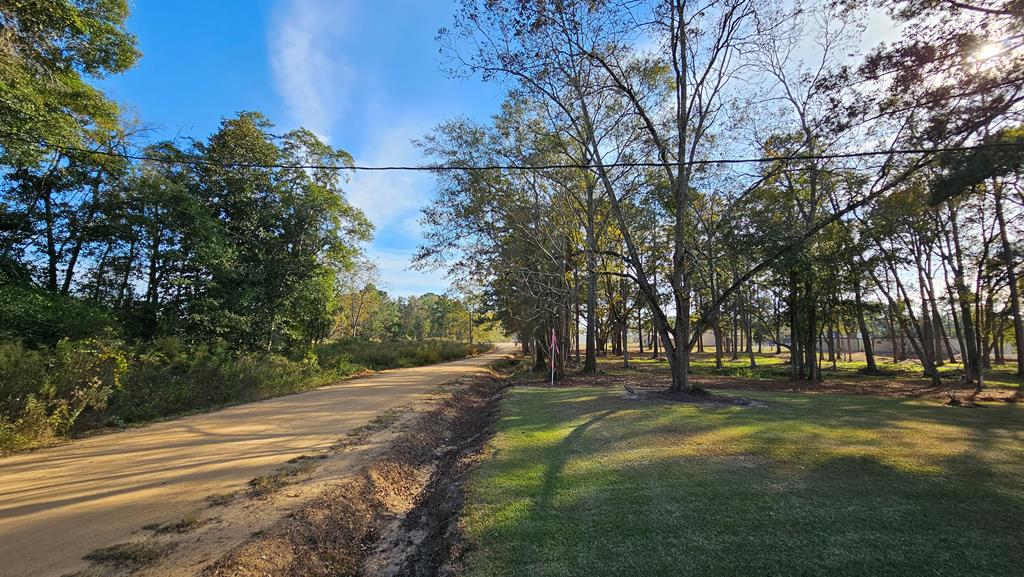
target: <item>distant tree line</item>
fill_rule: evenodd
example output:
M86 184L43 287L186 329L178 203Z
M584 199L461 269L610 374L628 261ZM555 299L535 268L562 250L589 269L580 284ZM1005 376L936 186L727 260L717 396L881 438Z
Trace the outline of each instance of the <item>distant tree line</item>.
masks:
M489 315L474 311L479 307L471 297L458 298L443 294L427 293L420 295L394 297L378 287L372 278L368 281L362 274L349 278L350 285L339 292L339 303L332 334L332 338L350 338L421 341L425 339L440 339L470 343L477 342L495 342L505 338L500 325ZM364 281L351 286L352 281Z

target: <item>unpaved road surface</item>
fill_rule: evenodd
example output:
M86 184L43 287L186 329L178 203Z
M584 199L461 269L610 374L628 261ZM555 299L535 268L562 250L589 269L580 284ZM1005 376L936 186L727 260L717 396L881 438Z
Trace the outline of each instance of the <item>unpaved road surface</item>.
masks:
M292 457L322 450L385 411L428 397L439 385L473 373L513 351L512 345L499 345L485 355L437 365L384 372L301 393L77 441L65 445L0 459L0 577L60 576L87 566L81 557L96 549L137 538L146 524L174 522L201 507L208 496L241 490L250 479L269 472Z

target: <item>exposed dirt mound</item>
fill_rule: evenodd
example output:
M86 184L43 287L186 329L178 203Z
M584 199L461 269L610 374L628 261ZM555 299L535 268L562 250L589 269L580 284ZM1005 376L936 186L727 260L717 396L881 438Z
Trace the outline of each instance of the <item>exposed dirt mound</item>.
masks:
M449 388L432 410L422 415L408 429L396 437L378 459L307 504L229 552L202 573L203 577L313 577L356 574L380 576L444 574L462 550L455 517L461 505L462 483L475 453L480 449L496 417L503 380L495 375L470 380Z
M321 495L316 501L274 525L267 531L253 535L251 539L235 549L203 573L210 576L321 575L354 574L360 559L358 545L367 537L375 514L369 505L372 501L372 492L365 477L359 477L345 482Z

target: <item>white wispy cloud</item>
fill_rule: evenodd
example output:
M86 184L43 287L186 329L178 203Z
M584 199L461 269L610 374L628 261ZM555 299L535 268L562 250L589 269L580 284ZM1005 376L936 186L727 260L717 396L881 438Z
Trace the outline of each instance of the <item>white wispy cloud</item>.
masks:
M368 257L375 262L386 290L393 295L400 296L419 295L427 292L444 293L450 285L442 271L418 271L410 268L411 259L414 251L401 249L385 248L370 246L366 252Z
M418 212L415 216L411 216L403 220L399 225L400 229L404 232L407 237L412 238L421 238L422 234L422 226L420 220L421 216Z
M421 172L357 172L345 188L350 202L364 211L377 228L375 241L366 248L367 256L377 262L380 274L392 294L404 296L429 292L441 293L449 287L443 271L417 271L410 268L412 257L421 235L419 220L421 208L428 203L434 184L432 175ZM399 122L386 127L384 122L377 124L383 128L375 134L367 153L356 159L357 164L376 165L392 164L415 165L422 161L410 140L425 133L424 124L417 122ZM394 248L394 242L399 244L410 248ZM381 248L379 242L390 248Z
M421 208L428 202L433 185L433 177L429 173L389 171L385 172L357 172L346 187L350 202L364 211L380 232L388 232L389 227L393 232L417 238L419 229L409 226L409 221L417 219ZM380 127L372 136L367 151L356 159L357 164L379 166L387 164L416 165L422 162L420 155L410 141L425 134L429 124L417 121L389 123L382 121L374 124Z
M333 127L344 110L353 70L345 60L339 45L345 34L350 6L345 0L282 0L275 8L268 40L270 63L276 89L293 121L315 132L328 141Z
M275 86L291 123L311 129L322 138L353 153L356 163L362 165L421 164L422 158L411 140L422 136L433 126L434 119L424 117L420 111L403 111L387 91L386 85L375 81L372 71L360 70L346 59L345 44L358 38L358 5L350 0L277 0L268 35L268 53ZM428 203L434 184L431 174L419 172L356 172L344 186L348 202L361 209L376 227L376 240L365 247L366 255L377 263L382 282L392 294L405 295L444 291L449 287L443 272L421 272L409 268L420 234L418 220L421 208ZM367 127L362 141L339 141L359 133L358 127Z

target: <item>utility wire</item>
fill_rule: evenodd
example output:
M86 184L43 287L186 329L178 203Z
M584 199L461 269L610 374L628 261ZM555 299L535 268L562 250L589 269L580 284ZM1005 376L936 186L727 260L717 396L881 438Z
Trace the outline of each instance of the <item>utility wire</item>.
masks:
M208 166L232 169L338 170L376 172L387 171L432 172L511 170L522 171L568 169L595 169L597 164L571 163L558 163L531 165L521 164L469 165L447 164L421 165L383 165L379 166L351 165L224 163L198 158L175 158L141 154L133 154L54 144L46 141L14 137L24 142L59 151L176 165ZM968 145L925 148L919 147L816 154L788 155L739 158L699 159L680 162L622 162L604 163L603 168L651 168L720 165L849 159L893 155L910 155L969 152L979 150L1024 149L1024 142L994 142Z

